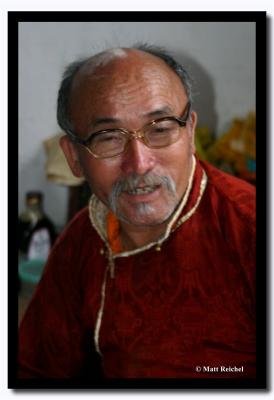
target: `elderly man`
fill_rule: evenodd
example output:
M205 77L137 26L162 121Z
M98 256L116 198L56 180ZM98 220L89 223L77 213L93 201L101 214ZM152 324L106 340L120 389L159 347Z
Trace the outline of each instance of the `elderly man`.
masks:
M112 49L70 65L66 71L60 88L58 102L58 122L67 134L61 138L61 145L74 176L84 176L89 183L93 194L87 207L78 213L59 238L52 251L42 279L21 325L19 351L19 377L59 378L94 377L97 373L97 353L104 378L156 378L160 377L195 378L215 377L250 378L255 376L255 192L252 186L198 160L195 154L194 136L197 116L192 108L191 87L188 75L182 66L164 51L146 45L133 48Z

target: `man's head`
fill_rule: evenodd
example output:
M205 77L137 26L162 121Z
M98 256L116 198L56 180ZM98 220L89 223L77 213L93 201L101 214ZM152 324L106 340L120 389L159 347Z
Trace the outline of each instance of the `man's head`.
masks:
M194 133L196 122L196 112L187 112L191 103L191 89L188 77L184 69L166 54L150 47L126 49L113 49L99 54L69 67L65 75L59 92L58 105L58 123L70 136L62 137L61 144L72 171L76 176L84 175L97 197L115 212L118 218L131 225L148 226L164 223L171 215L186 190L194 151ZM75 135L82 140L90 138L85 146L69 139ZM177 122L170 117L188 117L185 124ZM170 130L175 140L168 141L167 136ZM157 127L149 122L160 119ZM101 151L107 147L107 153Z

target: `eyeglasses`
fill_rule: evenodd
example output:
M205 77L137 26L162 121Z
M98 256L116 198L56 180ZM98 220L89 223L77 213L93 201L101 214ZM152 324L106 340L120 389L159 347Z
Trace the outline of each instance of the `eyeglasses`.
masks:
M179 140L181 133L181 128L185 127L190 114L191 104L189 101L186 106L182 117L170 116L166 116L152 121L144 126L140 129L132 131L122 128L106 129L93 133L86 139L79 138L73 131L69 130L67 132L73 142L83 145L93 157L100 159L118 156L125 152L131 140L135 139L139 140L147 146L154 149L166 147L174 143Z

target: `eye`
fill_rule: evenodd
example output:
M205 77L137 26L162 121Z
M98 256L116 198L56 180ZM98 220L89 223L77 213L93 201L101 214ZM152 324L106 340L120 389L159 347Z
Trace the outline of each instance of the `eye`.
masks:
M168 127L165 127L157 126L155 127L154 127L153 131L156 133L162 133L167 132L172 128Z
M92 143L100 144L103 143L121 142L125 139L124 138L121 132L113 130L113 131L99 133L95 135L92 138Z
M121 138L114 135L105 135L100 138L98 138L98 141L102 143L117 141L118 139L118 141L122 139Z
M155 124L151 126L150 131L151 133L160 134L167 134L174 131L178 129L178 125L177 121L173 120L165 120L161 121L155 122Z

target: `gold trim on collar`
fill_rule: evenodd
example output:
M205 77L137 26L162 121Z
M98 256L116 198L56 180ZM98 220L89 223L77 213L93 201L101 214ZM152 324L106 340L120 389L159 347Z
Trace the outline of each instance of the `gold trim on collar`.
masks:
M89 202L89 215L91 223L94 228L107 247L107 252L110 266L111 266L110 272L112 277L114 277L114 259L121 257L127 257L147 250L155 246L157 251L159 251L163 242L167 240L171 233L175 230L190 217L196 210L200 202L207 183L207 177L205 171L203 171L203 176L200 185L200 192L197 200L195 204L189 212L183 216L177 221L187 202L192 188L196 165L196 160L193 155L192 167L186 192L183 197L172 218L168 224L165 233L158 240L136 249L113 254L110 246L108 242L106 224L106 220L108 209L93 193Z
M191 172L186 192L180 204L168 225L165 233L158 241L150 243L147 245L137 249L121 253L113 254L107 239L106 219L108 208L93 194L89 202L89 215L91 223L94 228L107 247L107 252L108 264L105 271L101 289L101 301L96 320L94 334L94 340L96 351L102 356L99 344L99 338L103 315L105 301L106 285L108 275L108 271L110 271L110 277L114 278L115 267L114 264L114 259L120 257L127 257L147 250L155 246L155 251L161 251L162 243L167 240L171 233L174 231L182 224L194 214L201 200L207 184L207 176L204 170L200 186L200 190L199 195L195 204L188 212L177 221L178 218L186 204L193 184L193 180L196 167L196 160L193 155L193 160Z

